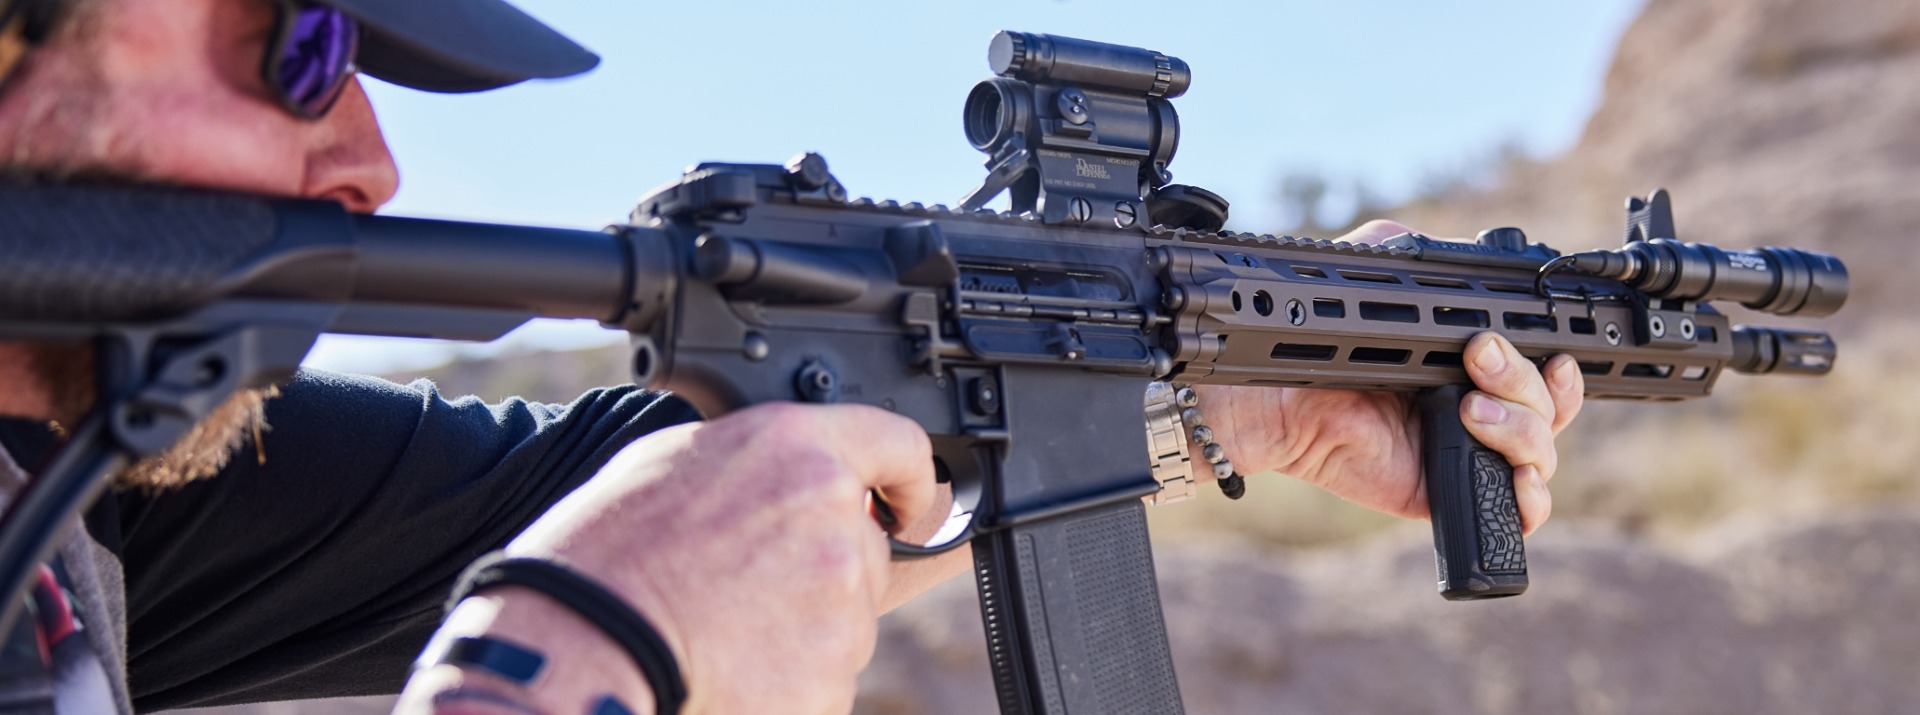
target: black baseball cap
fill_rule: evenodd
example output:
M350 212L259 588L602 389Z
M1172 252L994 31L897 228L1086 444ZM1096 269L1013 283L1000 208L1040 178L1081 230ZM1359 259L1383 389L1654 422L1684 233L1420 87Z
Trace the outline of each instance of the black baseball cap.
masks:
M360 72L391 83L425 91L450 93L484 91L528 80L566 77L586 72L599 64L598 56L503 0L317 0L356 18L364 28L358 61Z

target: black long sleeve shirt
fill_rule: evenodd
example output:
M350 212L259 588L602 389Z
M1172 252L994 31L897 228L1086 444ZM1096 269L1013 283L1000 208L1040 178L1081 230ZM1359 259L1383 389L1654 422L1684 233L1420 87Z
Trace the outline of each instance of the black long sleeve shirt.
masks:
M86 514L89 535L121 558L125 576L128 680L136 708L142 711L241 702L398 692L411 662L439 622L452 580L476 557L503 545L636 438L699 416L678 399L629 387L594 389L566 406L512 400L490 405L474 398L447 400L425 381L406 386L369 378L305 370L266 405L269 427L259 447L247 446L220 475L154 496L132 490L105 497ZM48 440L16 424L4 430L8 450L29 466L48 449Z

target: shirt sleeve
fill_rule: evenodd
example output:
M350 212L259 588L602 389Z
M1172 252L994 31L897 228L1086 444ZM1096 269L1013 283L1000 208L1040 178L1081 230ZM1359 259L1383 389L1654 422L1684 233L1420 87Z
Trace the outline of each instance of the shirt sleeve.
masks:
M403 386L376 379L305 370L267 404L269 428L258 450L249 446L219 475L156 496L129 491L115 496L126 579L129 681L140 711L252 701L394 693L436 625L453 580L475 557L499 548L633 440L655 430L699 418L678 399L629 387L597 389L564 406L513 400L491 405L470 397L448 401L426 380Z

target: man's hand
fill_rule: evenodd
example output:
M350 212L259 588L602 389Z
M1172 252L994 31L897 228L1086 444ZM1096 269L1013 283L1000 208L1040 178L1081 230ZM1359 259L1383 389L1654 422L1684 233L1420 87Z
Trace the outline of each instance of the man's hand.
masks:
M689 712L845 713L853 704L855 676L871 656L889 572L889 552L882 530L868 511L868 489L880 489L903 523L917 519L935 500L931 450L923 430L907 419L871 407L768 404L710 421L663 430L628 446L591 481L563 500L507 548L514 555L555 555L622 595L652 621L677 655L690 690Z
M1419 419L1410 393L1213 386L1197 386L1203 410L1232 461L1242 473L1275 470L1315 484L1361 506L1409 518L1426 518L1428 508L1421 463ZM1546 484L1558 465L1553 439L1575 416L1582 406L1584 381L1571 356L1557 355L1538 370L1497 333L1482 333L1467 343L1463 356L1468 374L1479 389L1462 402L1462 420L1469 432L1489 448L1501 453L1514 465L1515 491L1526 534L1530 534L1548 518L1552 503ZM1409 231L1404 225L1374 220L1340 240L1372 243Z

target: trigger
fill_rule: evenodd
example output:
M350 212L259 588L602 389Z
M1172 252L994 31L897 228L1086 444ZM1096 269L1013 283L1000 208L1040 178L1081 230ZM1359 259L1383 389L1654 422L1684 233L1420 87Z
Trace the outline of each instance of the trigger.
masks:
M880 491L870 489L869 494L874 513L877 519L882 525L890 527L897 525L899 520L893 508Z

